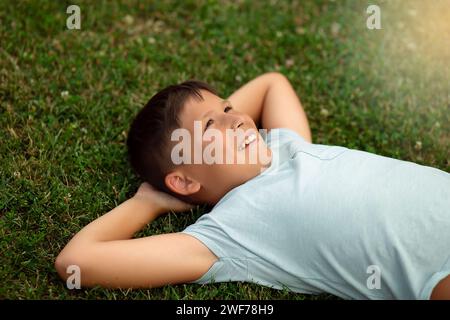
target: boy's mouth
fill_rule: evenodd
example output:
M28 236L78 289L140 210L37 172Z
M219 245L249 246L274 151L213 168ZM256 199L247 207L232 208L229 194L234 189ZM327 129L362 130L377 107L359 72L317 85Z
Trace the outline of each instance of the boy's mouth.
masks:
M255 141L256 141L257 137L255 133L251 133L246 137L245 138L239 146L238 149L240 151L244 150L247 146Z

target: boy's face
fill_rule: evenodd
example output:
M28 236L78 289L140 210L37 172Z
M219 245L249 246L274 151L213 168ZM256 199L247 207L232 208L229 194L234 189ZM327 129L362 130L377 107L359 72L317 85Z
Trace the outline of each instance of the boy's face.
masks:
M166 178L166 182L172 190L178 193L191 196L196 202L214 204L218 201L230 190L258 175L270 165L271 157L271 152L260 135L254 122L248 115L235 110L231 104L206 90L201 90L202 100L191 98L187 101L179 116L179 121L181 125L181 130L186 129L190 137L190 152L189 161L185 161L176 167ZM189 152L184 150L182 155L186 156ZM197 159L193 159L196 152ZM176 142L172 142L174 147Z

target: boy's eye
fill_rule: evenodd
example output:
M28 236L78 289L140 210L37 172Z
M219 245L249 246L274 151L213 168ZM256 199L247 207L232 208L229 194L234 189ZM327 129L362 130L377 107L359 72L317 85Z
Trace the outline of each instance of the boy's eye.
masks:
M231 110L232 109L234 109L230 106L226 106L224 110L224 112L227 112Z
M206 124L205 127L205 132L207 128L211 125L213 124L211 123L215 122L211 119L209 119Z

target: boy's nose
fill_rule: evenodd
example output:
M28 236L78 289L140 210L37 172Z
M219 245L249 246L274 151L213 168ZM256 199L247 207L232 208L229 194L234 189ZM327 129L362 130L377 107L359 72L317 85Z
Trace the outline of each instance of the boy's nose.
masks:
M220 124L224 129L228 129L230 128L233 130L237 130L235 129L239 128L245 124L245 120L241 115L237 114L223 114L220 120Z
M232 124L232 129L235 130L243 125L245 123L241 120L243 119L239 119L235 120Z
M231 129L235 130L240 127L244 124L244 120L243 120L242 116L235 114L227 114L225 115L226 119L227 127L231 127Z

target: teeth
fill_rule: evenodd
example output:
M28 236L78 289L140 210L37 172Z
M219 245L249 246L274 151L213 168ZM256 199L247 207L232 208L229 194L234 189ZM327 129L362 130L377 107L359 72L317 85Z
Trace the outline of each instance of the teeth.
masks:
M255 140L256 140L256 135L253 133L251 134L247 137L245 138L244 142L240 145L239 150L241 150L245 149L245 146L249 144Z

